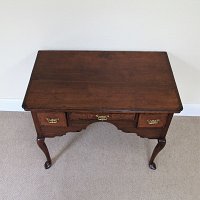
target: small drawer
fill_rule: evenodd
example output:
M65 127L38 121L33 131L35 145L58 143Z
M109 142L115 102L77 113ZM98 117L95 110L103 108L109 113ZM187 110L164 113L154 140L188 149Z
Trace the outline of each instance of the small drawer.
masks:
M105 121L112 121L121 120L119 121L126 120L134 120L135 116L135 113L88 113L74 112L69 115L69 119L72 120L88 120Z
M38 112L37 115L39 122L41 126L52 126L67 127L67 122L65 113L53 112Z
M138 123L138 127L143 128L155 127L156 128L163 128L165 125L167 120L168 114L158 113L155 114L151 113L143 113L145 114L140 114L139 117Z

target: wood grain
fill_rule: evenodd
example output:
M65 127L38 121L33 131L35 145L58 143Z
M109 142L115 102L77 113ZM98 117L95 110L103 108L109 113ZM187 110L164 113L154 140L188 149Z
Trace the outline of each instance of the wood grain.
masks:
M25 110L43 109L66 110L91 110L100 109L127 110L145 112L179 112L183 109L166 52L123 52L79 51L39 51L37 57L24 101L23 106Z
M51 137L60 136L72 131L80 131L87 128L88 125L99 120L104 120L113 124L122 131L135 133L141 137L153 139L158 139L158 143L155 148L149 163L150 169L157 169L154 160L157 155L164 147L166 142L165 137L174 113L179 113L182 109L182 105L167 54L166 52L145 52L111 51L39 51L34 66L22 107L26 110L31 111L37 132L37 143L46 156L47 160L45 164L46 169L51 167L51 159L46 145L44 141L46 137Z
M140 114L139 116L138 127L141 128L146 128L150 127L148 128L154 127L161 128L165 126L166 125L167 117L168 119L168 114L158 113L147 113L143 114ZM156 124L149 124L149 120L158 120L158 123Z

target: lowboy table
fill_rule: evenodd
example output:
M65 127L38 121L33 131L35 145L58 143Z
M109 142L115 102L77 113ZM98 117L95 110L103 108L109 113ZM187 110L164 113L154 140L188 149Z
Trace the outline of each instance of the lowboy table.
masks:
M174 113L179 113L182 109L182 105L170 65L166 52L142 52L120 51L39 51L35 63L26 93L22 107L26 110L31 112L37 133L37 143L46 156L45 169L51 167L52 163L48 149L45 143L45 138L64 135L67 132L80 131L85 128L91 123L99 121L106 121L113 124L125 132L130 132L135 133L141 137L152 139L157 139L158 143L153 152L149 162L150 169L157 169L154 160L157 154L162 150L166 143L166 138L167 131Z

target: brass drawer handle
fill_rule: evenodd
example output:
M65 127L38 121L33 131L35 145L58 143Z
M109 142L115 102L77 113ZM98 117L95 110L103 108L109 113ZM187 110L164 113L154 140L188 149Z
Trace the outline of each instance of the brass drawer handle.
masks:
M150 125L154 125L159 124L160 120L158 119L155 119L151 120L147 120L147 123Z
M59 119L60 118L46 118L47 122L51 124L55 124L58 123Z
M108 120L109 116L110 115L96 115L97 119L100 121L104 121Z

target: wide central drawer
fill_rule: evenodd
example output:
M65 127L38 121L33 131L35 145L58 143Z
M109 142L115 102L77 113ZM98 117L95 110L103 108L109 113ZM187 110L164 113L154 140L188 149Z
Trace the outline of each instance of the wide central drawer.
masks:
M69 120L90 120L107 121L112 121L121 120L119 121L125 120L129 120L131 121L135 119L135 113L100 113L102 112L88 113L74 112L69 114Z

